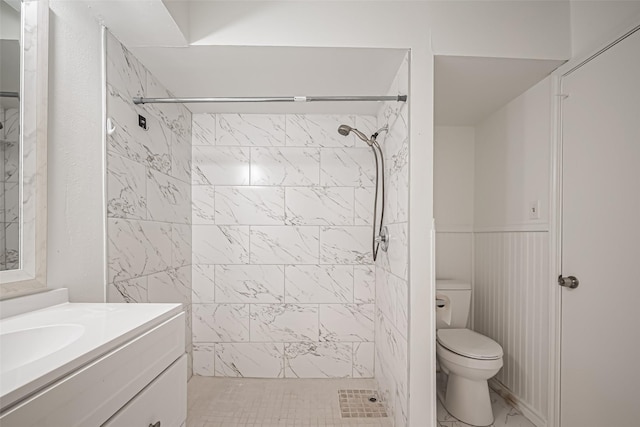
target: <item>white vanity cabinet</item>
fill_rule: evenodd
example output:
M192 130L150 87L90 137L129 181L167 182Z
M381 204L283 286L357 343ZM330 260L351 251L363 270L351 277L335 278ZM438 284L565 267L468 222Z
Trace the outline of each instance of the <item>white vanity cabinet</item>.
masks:
M183 355L179 360L174 363L103 425L103 427L132 427L136 426L143 427L180 427L186 419L187 404L186 400L187 374L187 356Z
M185 350L185 314L179 304L157 317L150 318L141 326L125 332L114 346L109 346L97 356L73 369L61 372L51 382L12 404L0 413L0 426L5 427L63 427L108 426L147 427L151 426L180 427L186 422L186 406L187 364ZM105 311L112 311L111 316L117 315L116 311L135 310L133 303L127 307L123 305L116 308L106 307ZM121 322L131 324L132 313L123 313L127 318ZM146 309L141 303L140 310Z

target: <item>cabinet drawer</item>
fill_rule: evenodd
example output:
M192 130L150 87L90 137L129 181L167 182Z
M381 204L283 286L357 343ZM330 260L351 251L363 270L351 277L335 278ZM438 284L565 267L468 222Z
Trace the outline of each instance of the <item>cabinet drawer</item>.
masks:
M148 427L159 422L161 427L180 427L186 421L187 395L187 356L183 355L180 359L175 362L144 389L103 425L103 427Z

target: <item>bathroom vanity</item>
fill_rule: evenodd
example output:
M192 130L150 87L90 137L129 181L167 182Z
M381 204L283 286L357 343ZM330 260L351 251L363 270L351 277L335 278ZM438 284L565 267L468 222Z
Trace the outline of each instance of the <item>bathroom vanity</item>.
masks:
M181 304L87 304L66 302L66 293L59 293L54 305L15 315L3 303L0 324L0 424L4 427L57 426L102 426L181 427L186 421L187 362L185 352L185 315Z

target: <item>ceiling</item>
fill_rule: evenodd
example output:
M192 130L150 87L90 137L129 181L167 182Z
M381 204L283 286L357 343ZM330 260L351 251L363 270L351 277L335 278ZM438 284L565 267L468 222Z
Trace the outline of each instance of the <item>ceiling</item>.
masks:
M218 46L190 46L183 48L145 47L130 48L132 51L157 79L177 97L245 97L387 95L392 82L407 52L401 49L338 48ZM195 113L211 112L258 113L297 113L376 114L380 104L375 102L315 102L311 103L298 103L188 104L188 108Z
M558 60L542 60L499 58L446 56L435 56L435 94L434 98L435 124L442 126L473 126L515 98L540 81L565 62Z

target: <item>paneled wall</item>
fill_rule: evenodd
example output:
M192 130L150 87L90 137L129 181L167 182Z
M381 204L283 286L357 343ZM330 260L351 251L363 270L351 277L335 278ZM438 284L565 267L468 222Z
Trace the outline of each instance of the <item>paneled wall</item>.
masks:
M374 275L370 247L375 172L373 154L366 144L353 136L343 137L336 130L344 123L372 133L376 126L376 117L345 115L323 115L193 114L193 298L194 373L205 376L285 378L374 377Z
M15 108L0 108L0 121L4 127L0 131L0 251L0 270L10 270L19 268L19 187L18 183L20 158L19 133L19 110Z
M391 239L388 252L380 251L375 264L376 308L376 333L375 374L379 389L389 415L397 427L407 426L408 376L408 364L407 360L408 344L408 198L409 191L408 172L409 141L408 124L409 104L389 102L384 104L378 116L378 127L389 125L389 132L381 134L379 139L384 153L386 198L384 224L388 226ZM408 62L405 58L387 94L392 95L408 93Z
M547 405L549 350L549 311L548 307L550 287L548 283L548 232L500 232L496 233L477 233L475 237L475 248L474 329L500 343L504 352L504 366L496 377L523 404L529 407L526 415L538 422L546 419Z
M190 320L191 288L191 112L181 105L177 104L135 106L132 102L133 96L166 97L171 95L117 39L108 33L107 46L107 115L115 127L115 132L107 137L107 191L108 277L107 300L111 302L143 303L148 302L184 303ZM138 124L138 114L146 118L148 130L143 130ZM187 344L189 352L191 345L191 326L187 321Z

